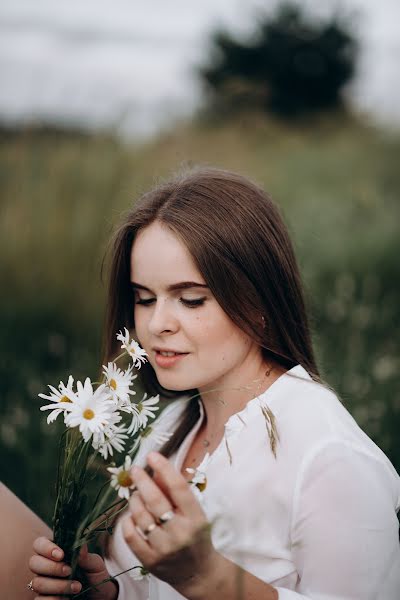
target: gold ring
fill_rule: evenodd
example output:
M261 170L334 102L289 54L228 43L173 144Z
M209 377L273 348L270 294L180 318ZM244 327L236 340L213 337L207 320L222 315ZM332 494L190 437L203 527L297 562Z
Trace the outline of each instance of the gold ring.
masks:
M33 580L31 580L27 585L27 589L31 591L35 591L33 587Z
M159 523L162 525L174 518L175 514L172 510L169 510L165 512L158 518Z

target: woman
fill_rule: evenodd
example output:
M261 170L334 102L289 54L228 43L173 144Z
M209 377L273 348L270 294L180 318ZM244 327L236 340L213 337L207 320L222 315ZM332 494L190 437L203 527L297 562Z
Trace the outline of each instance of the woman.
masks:
M134 330L150 361L141 373L147 389L171 399L154 430L153 449L161 452L140 453L131 474L136 485L125 513L117 523L106 560L82 550L81 564L93 584L141 562L151 574L137 581L127 573L89 593L92 599L176 600L181 597L197 600L249 598L266 600L397 599L400 593L400 553L396 512L400 506L400 480L391 463L358 426L331 390L321 383L313 353L298 269L289 236L276 207L261 189L240 175L214 169L199 169L168 182L145 194L123 223L115 236L109 293L107 359L117 352L113 333L125 326ZM43 536L35 541L30 567L35 575L31 585L40 598L70 592L61 550ZM157 441L160 430L174 433L162 449ZM193 473L205 491L194 494ZM76 581L73 593L82 588Z

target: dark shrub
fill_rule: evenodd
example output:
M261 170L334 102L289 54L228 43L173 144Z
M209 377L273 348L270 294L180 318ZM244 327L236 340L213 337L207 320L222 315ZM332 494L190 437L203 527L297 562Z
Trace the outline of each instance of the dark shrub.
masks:
M276 14L261 23L258 33L251 42L243 43L236 40L228 33L221 31L215 33L213 40L219 58L210 65L199 69L210 90L214 107L234 108L258 106L284 116L298 116L312 111L336 108L342 105L341 89L351 78L354 72L356 45L352 36L336 17L325 23L312 22L304 17L299 7L291 4L285 4L279 8Z

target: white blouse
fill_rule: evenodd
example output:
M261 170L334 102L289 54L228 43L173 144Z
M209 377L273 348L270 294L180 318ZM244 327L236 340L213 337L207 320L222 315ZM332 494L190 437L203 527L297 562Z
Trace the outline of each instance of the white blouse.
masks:
M399 526L396 513L400 508L400 478L386 456L360 428L332 391L313 381L301 366L297 365L278 379L260 396L251 400L241 412L230 417L225 426L225 437L211 456L206 468L207 486L201 497L202 506L212 526L212 541L218 552L278 590L280 600L396 600L400 599L400 559ZM184 597L166 583L151 575L138 582L126 574L119 577L119 600L178 600ZM139 563L123 539L121 527L117 524L110 546L111 556L106 562L112 575ZM164 411L157 421L164 431L171 431L187 403L187 399L174 401ZM267 405L275 415L279 437L276 459L271 450L261 405ZM204 414L189 434L172 460L179 470ZM139 454L136 462L142 465L149 450L149 446Z

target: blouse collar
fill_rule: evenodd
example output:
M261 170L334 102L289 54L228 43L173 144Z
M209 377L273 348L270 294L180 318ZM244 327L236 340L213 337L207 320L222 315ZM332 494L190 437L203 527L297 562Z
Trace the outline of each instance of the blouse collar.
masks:
M225 434L228 435L234 432L240 431L245 424L246 426L254 413L259 413L260 404L266 403L270 408L274 397L279 395L279 390L289 377L294 377L310 381L311 378L307 371L299 364L298 364L283 374L276 380L260 395L248 401L245 407L240 411L231 415L225 424ZM197 430L204 418L205 413L203 405L200 398L198 399L200 414L199 419L195 426Z

